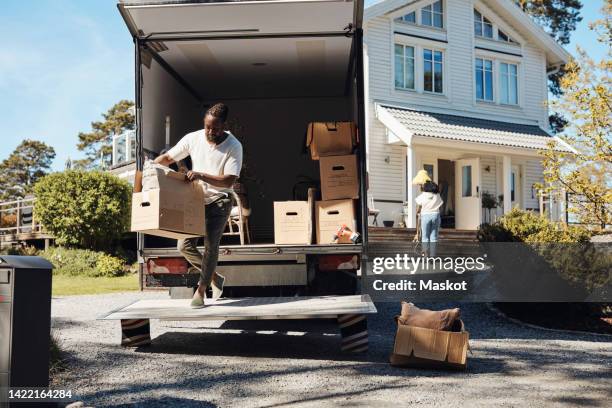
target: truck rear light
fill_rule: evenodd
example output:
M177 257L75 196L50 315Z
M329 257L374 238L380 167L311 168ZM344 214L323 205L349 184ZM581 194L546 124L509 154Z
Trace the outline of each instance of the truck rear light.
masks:
M144 272L147 274L184 274L188 272L188 262L183 258L175 257L177 258L148 258L144 265Z
M351 254L346 254L344 255L323 255L318 257L318 269L322 271L350 270L356 270L360 268L360 260L359 255Z

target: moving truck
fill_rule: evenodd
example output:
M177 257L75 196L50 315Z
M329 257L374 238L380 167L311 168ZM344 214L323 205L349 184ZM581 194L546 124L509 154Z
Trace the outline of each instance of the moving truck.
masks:
M226 102L230 110L228 123L242 143L249 176L239 180L248 192L250 207L249 225L251 241L242 245L232 237L225 237L221 244L218 271L226 277L226 296L255 295L351 295L357 291L365 244L324 244L274 245L274 201L306 200L305 191L319 179L319 162L311 159L305 147L308 122L352 121L356 125L359 142L355 152L358 164L359 199L355 201L356 226L365 243L367 239L364 94L361 23L363 4L362 0L277 0L247 1L123 0L117 5L135 43L136 166L141 171L145 158L155 157L187 133L202 128L204 111L215 102ZM188 265L176 248L176 240L137 234L142 287L195 287L199 275L188 272Z

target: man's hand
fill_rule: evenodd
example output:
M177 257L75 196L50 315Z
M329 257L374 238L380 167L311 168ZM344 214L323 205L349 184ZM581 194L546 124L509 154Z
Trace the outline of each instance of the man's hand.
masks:
M157 157L154 161L154 163L160 164L164 166L169 166L174 163L174 161L167 153Z
M187 181L204 180L203 175L203 173L201 173L189 170L186 175L186 179Z
M186 175L186 181L190 181L201 180L209 184L217 187L228 188L232 187L238 177L233 175L215 176L204 173L192 171L188 171Z

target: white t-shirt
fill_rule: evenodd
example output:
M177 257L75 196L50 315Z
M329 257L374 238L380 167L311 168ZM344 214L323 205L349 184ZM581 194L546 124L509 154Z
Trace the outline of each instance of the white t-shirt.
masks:
M421 206L421 214L426 214L437 213L443 204L443 200L441 198L439 194L435 193L426 192L422 192L415 200L417 204Z
M202 129L186 135L172 148L167 153L173 160L178 162L188 156L191 157L193 171L216 176L232 175L239 176L241 171L243 154L242 146L238 139L228 131L225 132L227 135L226 139L218 145L214 145L207 140L204 129ZM231 192L233 188L223 188L206 183L204 183L205 195L205 203L210 204L223 192Z

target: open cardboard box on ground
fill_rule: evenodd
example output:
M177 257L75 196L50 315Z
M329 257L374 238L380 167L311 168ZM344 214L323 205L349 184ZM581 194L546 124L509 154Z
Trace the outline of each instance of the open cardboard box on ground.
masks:
M284 201L280 202L274 202L274 238L275 244L311 244L312 228L312 213L308 201Z
M356 220L354 202L351 198L342 200L316 201L316 238L318 244L327 244L334 243L334 235L342 225L347 225L352 231L356 231ZM347 243L351 244L353 242L348 238L342 237L338 243Z
M319 160L320 157L342 155L347 155L351 154L356 143L356 125L352 122L313 122L308 125L306 145L310 148L311 156L312 160Z
M469 333L465 331L462 323L460 332L434 330L430 329L398 324L393 352L390 359L390 363L395 366L423 368L464 370L467 365L467 356Z
M357 159L356 155L346 155L342 156L329 156L320 158L320 168L321 192L323 200L354 199L359 199L359 182L357 166Z
M152 176L150 172L148 176L157 178L151 184L159 187L142 192L142 175L136 175L134 192L132 198L131 231L164 237L178 239L203 236L205 232L205 216L204 193L201 184L185 181L185 176L170 169L165 170L157 168Z

